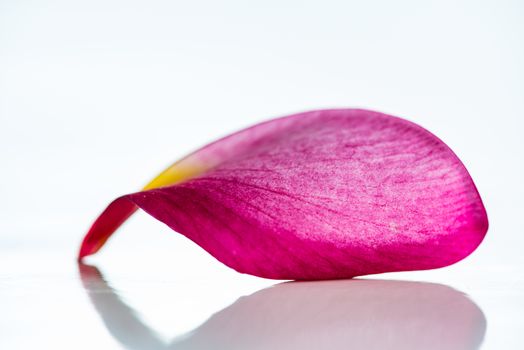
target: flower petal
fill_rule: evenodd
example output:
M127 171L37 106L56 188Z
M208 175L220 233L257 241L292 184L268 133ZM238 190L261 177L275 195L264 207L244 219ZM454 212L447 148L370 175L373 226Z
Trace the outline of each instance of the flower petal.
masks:
M346 109L307 112L269 121L241 131L211 144L181 160L163 173L142 191L121 197L114 201L93 224L81 247L80 258L96 252L123 221L139 207L178 232L184 234L222 262L240 272L276 279L320 279L343 278L374 273L437 268L451 264L469 255L481 242L488 228L487 216L478 192L466 169L453 152L439 139L421 127L402 119L367 110Z

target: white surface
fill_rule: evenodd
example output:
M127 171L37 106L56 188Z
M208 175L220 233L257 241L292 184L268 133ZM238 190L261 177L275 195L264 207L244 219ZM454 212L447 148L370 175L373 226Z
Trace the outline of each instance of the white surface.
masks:
M369 108L408 118L431 130L451 146L470 170L487 207L491 227L482 246L462 263L436 271L390 274L373 278L437 282L467 294L487 319L482 349L523 349L522 339L524 282L523 232L524 126L524 42L523 5L518 1L383 1L355 2L342 1L186 2L156 1L0 1L0 349L65 348L118 348L123 340L112 333L125 326L104 323L82 286L74 257L83 234L96 215L115 196L135 190L172 161L211 140L265 119L312 108L353 106ZM238 274L222 266L197 247L142 213L123 228L94 261L123 301L138 313L136 317L158 333L144 348L171 346L216 313L243 296L276 283ZM379 315L358 332L348 329L358 345L370 338L392 342L388 348L404 348L377 325L387 319ZM274 347L293 348L291 339L302 339L312 346L321 338L313 332L301 333L299 327L284 327L290 334L266 340ZM325 314L310 316L312 320L330 315L333 330L360 320L328 312L337 307L328 306ZM254 328L251 336L232 336L228 348L248 344L260 334ZM349 346L335 331L321 334L336 348ZM250 318L236 312L229 321L232 326L249 324ZM123 339L128 348L142 348L138 337ZM436 335L430 331L413 332L416 341ZM393 333L404 319L388 319ZM434 329L446 337L446 325L437 324ZM454 343L479 335L473 331ZM123 334L144 334L136 329ZM99 292L112 295L103 285ZM318 330L331 329L319 324Z

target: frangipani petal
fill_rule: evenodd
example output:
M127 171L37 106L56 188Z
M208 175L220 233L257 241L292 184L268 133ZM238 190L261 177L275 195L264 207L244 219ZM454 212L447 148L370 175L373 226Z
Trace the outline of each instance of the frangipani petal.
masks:
M406 120L367 110L346 109L307 112L265 122L226 137L195 152L173 165L146 187L144 191L123 196L112 202L93 225L85 238L80 251L80 258L95 253L108 238L138 207L198 244L220 261L240 272L276 279L321 279L344 278L374 273L437 268L457 262L471 253L481 242L488 228L487 216L478 192L466 169L456 156L443 142L426 130Z

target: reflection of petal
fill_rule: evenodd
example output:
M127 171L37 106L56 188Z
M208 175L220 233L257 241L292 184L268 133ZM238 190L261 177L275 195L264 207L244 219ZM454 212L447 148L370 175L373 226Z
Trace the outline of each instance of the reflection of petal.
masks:
M240 299L231 306L215 315L195 331L182 344L189 344L188 348L211 348L214 344L230 349L337 349L341 348L368 349L475 349L480 345L486 328L484 316L477 306L462 294L448 287L436 284L395 281L365 280L343 280L339 281L283 283Z
M175 349L388 349L477 349L482 342L486 327L486 322L482 311L469 299L461 293L444 285L428 283L374 280L341 280L334 281L282 283L241 298L230 306L214 315L198 328L174 341L169 347ZM140 323L136 316L114 293L94 267L81 266L81 277L93 303L113 336L130 349L155 349L164 345L155 340L152 332Z
M153 350L166 348L165 346L159 339L155 332L144 325L134 311L122 302L117 294L107 283L99 271L96 267L83 264L79 264L80 275L84 287L88 293L91 300L98 313L100 314L109 332L121 343L127 348L132 350L147 349Z

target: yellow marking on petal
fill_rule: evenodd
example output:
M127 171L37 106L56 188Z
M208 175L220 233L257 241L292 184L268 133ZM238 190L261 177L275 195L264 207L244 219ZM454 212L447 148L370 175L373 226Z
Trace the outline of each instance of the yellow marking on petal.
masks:
M201 165L191 164L185 164L175 163L157 176L142 189L144 190L148 190L161 187L173 185L189 179L194 177L204 172L207 168Z

